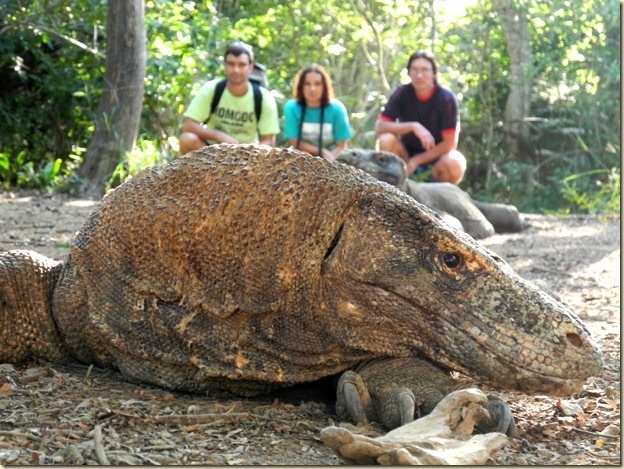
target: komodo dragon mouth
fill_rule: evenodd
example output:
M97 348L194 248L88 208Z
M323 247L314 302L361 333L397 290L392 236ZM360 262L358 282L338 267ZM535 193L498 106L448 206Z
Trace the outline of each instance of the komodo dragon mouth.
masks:
M424 340L417 340L417 348L433 362L449 369L489 383L496 387L531 393L568 394L578 390L589 376L598 375L602 366L602 353L593 346L588 333L583 337L576 332L565 332L565 326L554 332L546 340L540 341L540 345L551 348L539 354L533 349L536 339L528 334L524 338L517 328L512 335L497 323L486 324L475 315L469 315L464 311L464 317L470 316L473 323L469 324L465 321L462 326L457 323L458 312L444 315L434 308L423 310L422 305L391 289L381 289L395 296L410 305L410 310L418 309L433 323L437 323L436 334ZM575 320L574 315L563 305L559 305L561 309L560 320L572 322L586 332L583 326ZM459 349L464 353L454 354L448 352ZM583 367L577 366L579 362L586 363ZM575 358L566 357L568 353ZM489 329L489 333L482 332Z

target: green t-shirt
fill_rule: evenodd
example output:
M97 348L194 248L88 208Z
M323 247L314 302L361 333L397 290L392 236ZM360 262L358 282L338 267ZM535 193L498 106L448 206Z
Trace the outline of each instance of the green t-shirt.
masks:
M254 107L253 90L251 84L244 96L238 97L232 95L226 86L214 114L210 115L211 104L216 85L221 79L215 79L204 84L193 99L183 116L205 124L207 127L222 131L234 137L241 143L257 143L260 135L274 135L280 132L276 102L270 92L264 88L260 87L262 94L262 107L260 119L257 124Z

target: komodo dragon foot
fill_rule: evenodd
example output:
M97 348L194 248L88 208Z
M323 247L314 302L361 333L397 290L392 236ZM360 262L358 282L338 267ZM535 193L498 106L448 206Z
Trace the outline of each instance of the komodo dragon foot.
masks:
M338 383L336 410L341 418L360 424L376 421L391 429L410 423L415 419L429 414L444 397L454 391L469 386L454 379L426 360L416 358L377 359L364 364L354 371L348 371L342 374ZM478 431L484 433L496 431L513 438L515 434L515 422L509 406L497 397L488 395L488 402L482 405L488 411L489 417L484 419L475 426Z
M324 428L321 432L321 440L334 451L336 455L348 464L381 465L484 465L489 462L492 455L509 443L509 438L500 433L472 434L476 423L482 420L487 413L485 409L487 398L479 389L463 389L449 394L438 404L430 414L395 429L384 435L374 438L361 434L355 429L332 426Z

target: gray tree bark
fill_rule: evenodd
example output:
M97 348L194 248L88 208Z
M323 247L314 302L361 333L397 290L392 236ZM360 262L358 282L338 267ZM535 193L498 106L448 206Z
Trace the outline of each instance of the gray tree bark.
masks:
M107 38L104 85L103 93L95 117L95 131L88 148L84 163L79 171L85 182L83 190L86 194L98 196L102 194L117 165L121 162L126 153L132 149L136 141L140 122L146 64L146 53L143 0L109 0L107 8Z
M525 161L530 160L523 150L523 142L528 141L528 128L525 120L530 114L531 92L533 73L532 63L533 59L530 43L526 6L526 0L492 0L492 6L494 10L500 17L509 53L511 73L510 80L510 90L505 109L505 127L507 138L508 150L511 158L516 161Z

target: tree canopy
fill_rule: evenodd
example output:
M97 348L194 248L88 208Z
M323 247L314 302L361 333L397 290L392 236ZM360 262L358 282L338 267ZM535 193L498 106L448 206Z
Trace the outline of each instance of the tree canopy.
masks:
M254 46L257 61L268 67L270 85L280 108L291 97L293 77L302 66L318 62L330 71L337 98L346 105L355 135L349 146L371 148L374 144L373 124L391 89L407 79L403 71L409 54L418 49L432 49L441 65L440 81L454 90L460 100L461 125L460 150L468 157L469 169L462 187L479 199L514 203L523 211L619 212L620 149L620 4L615 0L472 0L461 15L451 14L458 3L438 0L329 0L325 2L258 0L211 1L151 0L145 1L145 32L147 53L141 121L137 145L109 176L113 184L146 165L169 161L177 156L177 137L184 109L202 82L222 74L222 54L229 41L242 40ZM0 82L0 180L4 187L50 187L60 190L74 190L80 177L78 169L93 138L98 104L105 89L106 9L114 3L100 0L9 0L0 4ZM527 33L529 50L509 50L510 19L521 19ZM520 130L513 126L506 108L518 85L526 91ZM524 82L518 82L519 60ZM520 133L513 146L508 139Z

